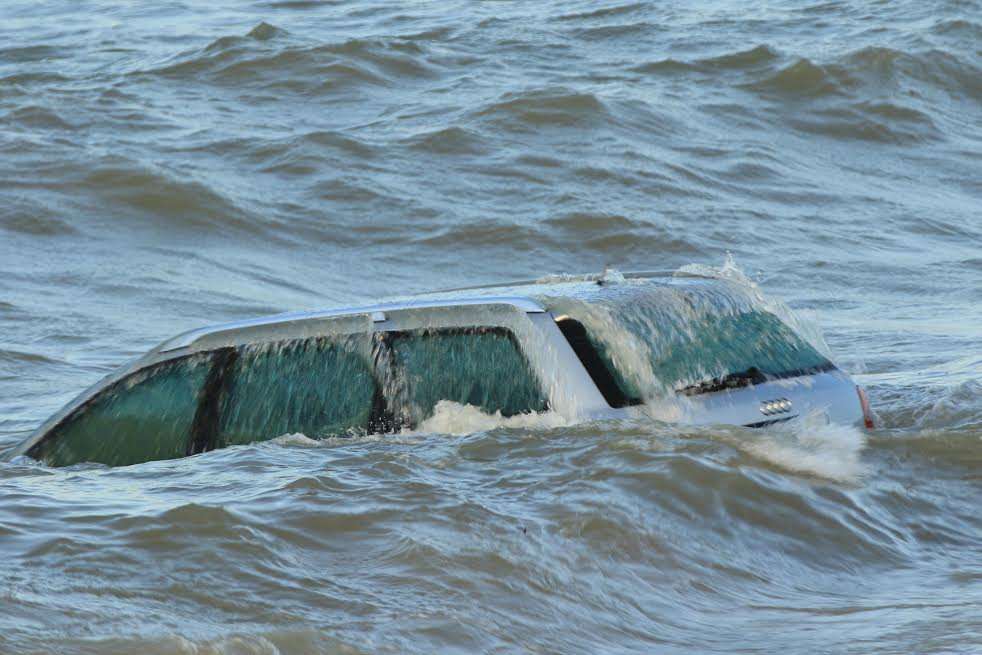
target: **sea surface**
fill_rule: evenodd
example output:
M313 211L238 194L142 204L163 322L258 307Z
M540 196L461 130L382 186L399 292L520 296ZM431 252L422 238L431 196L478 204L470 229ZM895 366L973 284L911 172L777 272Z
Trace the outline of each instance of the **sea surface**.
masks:
M316 441L299 434L179 460L110 469L91 465L54 470L25 459L0 463L0 653L284 654L291 653L982 653L982 4L977 0L690 2L415 2L6 0L0 7L0 451L14 445L83 388L172 334L211 323L282 311L363 303L385 296L553 274L708 266L739 271L822 333L837 362L868 389L879 425L871 433L832 427L785 430L696 429L653 421L587 423L503 422L458 415L410 434Z

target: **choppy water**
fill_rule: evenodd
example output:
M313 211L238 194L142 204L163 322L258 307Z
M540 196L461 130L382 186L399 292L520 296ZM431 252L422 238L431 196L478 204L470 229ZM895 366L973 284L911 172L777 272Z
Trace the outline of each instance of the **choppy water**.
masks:
M817 428L793 432L697 431L656 424L479 424L455 413L418 434L316 443L297 436L181 460L114 469L47 469L26 463L0 464L0 653L701 652L982 653L982 6L976 1L702 3L367 3L293 1L129 4L5 2L0 13L0 448L12 445L87 384L169 335L198 325L274 311L360 302L384 295L568 271L665 268L722 262L728 250L761 285L822 327L833 353L869 390L882 426L872 434Z

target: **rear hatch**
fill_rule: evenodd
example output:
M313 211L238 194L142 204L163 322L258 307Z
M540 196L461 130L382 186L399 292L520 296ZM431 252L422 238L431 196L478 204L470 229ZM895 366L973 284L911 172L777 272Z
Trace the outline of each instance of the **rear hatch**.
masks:
M856 387L847 375L835 368L804 375L711 392L688 397L689 417L693 424L732 424L755 428L771 426L806 416L813 420L846 424L860 424L863 418Z
M820 338L809 340L791 326L797 322L788 309L776 304L766 304L746 287L718 280L690 280L661 285L630 283L594 291L589 298L552 298L547 301L566 337L576 348L576 341L587 339L613 378L602 390L612 407L619 407L610 398L628 399L621 406L639 401L675 399L688 422L700 424L717 423L761 427L808 415L841 423L863 422L863 414L855 383L832 363ZM572 321L582 325L582 335L577 336L568 324ZM584 361L587 370L599 368ZM616 384L616 395L608 392Z
M662 378L670 381L676 394L687 398L692 422L736 424L751 427L764 427L809 415L818 420L845 423L861 422L863 416L855 384L815 345L810 343L776 315L762 308L696 319L682 337L674 338L668 355L661 358L656 364Z

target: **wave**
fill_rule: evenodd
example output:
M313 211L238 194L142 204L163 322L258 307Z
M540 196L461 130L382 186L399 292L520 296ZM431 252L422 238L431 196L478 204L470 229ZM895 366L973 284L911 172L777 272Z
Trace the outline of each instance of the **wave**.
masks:
M816 64L806 58L799 58L790 65L783 67L761 79L744 85L746 89L766 94L806 96L822 96L844 93L844 87L853 85L854 81L845 71Z
M890 81L904 78L921 82L950 93L965 94L976 100L982 97L982 68L943 50L935 49L910 53L884 47L867 47L847 55L840 60L843 67L854 71L858 74L872 75L870 82Z
M695 73L710 75L727 74L733 76L732 82L739 88L767 95L817 97L854 94L863 95L894 85L905 79L931 85L939 90L965 94L974 99L982 92L980 69L970 61L940 49L907 52L883 46L867 46L826 61L817 61L813 58L782 52L765 43L750 49L737 50L712 57L695 59L690 61L668 58L634 66L632 70L643 73L672 74L685 75Z
M0 349L0 363L5 364L13 363L18 364L47 365L66 365L65 361L52 358L42 354L38 353L6 349Z
M702 68L719 69L724 70L728 69L743 70L751 69L772 64L780 59L780 54L770 46L762 44L746 50L741 50L713 57L697 60L696 65Z
M609 117L609 112L605 104L593 93L578 92L560 88L550 88L514 93L507 93L498 100L483 107L473 113L476 118L487 120L509 127L521 129L538 126L569 126L590 124Z
M811 112L808 118L792 119L791 124L800 131L836 138L900 144L907 144L942 139L942 134L928 114L915 109L890 103L879 103L861 102L845 107Z
M97 162L91 162L85 173L79 172L73 184L86 193L108 200L117 212L132 215L153 217L155 222L160 221L173 228L204 230L216 233L234 230L244 234L259 234L272 235L269 222L252 215L229 197L210 186L203 180L130 160L122 156L110 155Z
M556 18L561 21L577 21L603 19L631 15L645 10L648 7L642 3L629 3L625 4L585 11L563 14Z
M428 153L451 155L465 154L470 155L479 155L487 153L490 147L482 137L474 131L460 126L450 126L417 134L403 142L413 149Z
M71 53L58 46L39 44L39 45L5 47L0 47L0 64L15 64L20 65L38 62L45 62L69 57Z
M942 389L926 404L914 407L911 415L913 426L921 430L938 430L982 428L982 383L977 379L970 379ZM975 362L976 370L982 369L982 362Z
M783 426L762 431L758 434L741 434L728 442L747 453L787 471L811 475L843 483L859 483L869 471L860 457L867 442L864 433L856 427L829 424L817 416L808 416Z
M951 426L940 422L935 426L930 425L931 420L939 417L935 414L928 419L925 426L915 429L892 429L872 434L868 439L870 459L885 462L887 466L895 466L901 461L910 469L904 473L911 476L912 484L917 484L918 479L927 474L938 476L939 481L956 480L971 485L973 480L977 481L977 473L982 465L982 440L980 434L981 418L977 415L966 421L956 417L957 426Z
M971 41L982 41L982 26L979 22L958 18L951 19L941 19L931 28L931 32L935 34L960 38Z
M298 39L286 31L264 22L256 26L246 36L227 36L216 39L205 47L180 55L172 61L153 68L136 70L132 75L143 76L147 75L186 80L196 78L218 85L315 95L330 93L349 87L382 86L407 78L432 77L436 74L421 43L405 38L353 39L337 43L312 43Z
M452 245L456 247L481 247L506 249L513 252L545 251L551 249L561 249L566 252L588 253L592 256L616 252L625 257L635 254L641 262L656 247L660 252L678 256L700 253L700 244L686 234L659 223L601 212L558 212L540 218L532 216L520 221L512 217L487 217L476 223L466 222L419 222L411 233L399 238L408 238L414 244L435 248Z
M551 412L536 414L520 414L509 417L502 417L500 411L493 414L487 414L477 407L470 405L462 405L452 401L440 400L434 408L433 415L422 422L413 432L461 435L501 428L544 429L552 429L568 425L568 419Z
M974 504L953 512L931 476L918 482L906 475L944 475L930 467L945 446L943 439L920 439L921 456L898 469L899 440L877 435L868 444L855 430L818 424L759 431L709 427L684 429L640 420L567 425L546 415L500 418L448 403L439 409L429 432L317 441L298 435L204 454L181 462L158 462L121 469L83 468L56 470L4 464L0 476L8 501L0 513L8 549L21 547L37 584L59 585L62 575L103 581L112 592L108 607L84 585L67 589L64 600L112 624L110 640L98 625L90 638L47 638L46 644L124 653L136 647L181 652L298 652L338 646L306 632L228 631L226 621L274 599L279 612L287 601L303 625L315 625L327 607L348 618L354 605L362 613L403 610L404 600L392 587L423 595L436 615L459 611L460 597L476 595L479 605L519 586L551 611L560 606L583 622L611 612L621 616L631 596L644 595L660 621L673 606L687 622L694 609L723 595L793 611L803 603L796 590L789 599L779 593L831 577L830 586L862 572L907 570L937 548L969 553L975 538ZM146 608L176 597L184 608L208 607L208 612L172 615L187 630L143 632ZM651 586L650 578L678 576L685 584ZM956 476L978 465L978 454L953 472ZM33 624L22 622L12 636L24 639ZM646 575L609 576L627 566ZM121 611L114 599L122 595L131 601ZM113 582L100 577L108 566L115 572ZM325 631L345 641L350 634Z
M905 145L945 139L946 131L941 124L951 120L943 106L933 102L928 89L953 97L956 102L975 102L982 97L982 70L968 59L937 48L910 52L879 46L867 46L825 61L780 51L769 45L763 44L747 50L737 50L712 57L683 60L672 57L633 66L630 70L641 75L685 79L691 84L705 84L709 79L771 102L770 112L758 107L748 118L777 113L785 116L792 129L835 139L866 141ZM918 89L909 94L905 89Z
M278 655L284 653L299 653L325 655L361 655L370 651L361 650L343 641L332 638L316 630L270 630L251 633L246 631L205 638L191 635L185 636L180 634L152 636L123 636L112 638L55 637L50 640L51 647L60 652L71 653L98 653L102 655L130 655L136 652L157 655Z
M905 80L920 82L945 92L966 95L977 100L982 92L982 69L947 52L937 49L911 53L884 47L865 47L842 56L827 63L816 63L806 58L800 58L770 74L744 85L746 89L762 93L793 96L836 96L867 97L863 101L876 105L878 101L874 94L887 89L894 89Z
M20 86L39 85L50 85L61 84L72 80L67 76L49 71L23 71L0 77L0 92L4 95L8 95L14 87Z
M632 66L630 70L641 74L664 75L670 76L698 70L698 64L687 62L671 57Z
M77 235L79 230L62 218L30 206L27 202L21 203L15 203L13 207L8 207L5 215L0 215L0 230L40 237L51 237Z
M255 172L294 175L309 178L313 173L318 179L323 169L341 165L354 159L366 164L380 156L380 151L375 145L345 131L323 130L313 130L275 139L259 139L240 137L215 139L180 149L181 155L216 156L234 160L237 165Z
M616 252L645 254L656 243L660 252L677 254L698 253L699 245L685 235L655 223L636 218L600 212L575 212L557 213L544 219L539 224L545 230L543 237L558 247L562 244L576 244L581 248L598 252Z
M51 108L37 105L23 105L0 117L0 124L15 128L23 128L43 130L70 131L75 131L79 127Z

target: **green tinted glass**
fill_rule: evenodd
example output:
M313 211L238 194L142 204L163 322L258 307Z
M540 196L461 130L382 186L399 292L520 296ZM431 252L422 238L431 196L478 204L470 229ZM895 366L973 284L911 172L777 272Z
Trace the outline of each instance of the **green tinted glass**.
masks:
M785 377L793 373L830 366L830 362L775 315L765 311L752 311L705 317L688 325L686 331L677 334L667 347L663 348L653 363L655 374L662 380L675 384L691 384L708 379L746 371L754 367L767 377Z
M436 403L442 399L478 407L489 414L500 411L503 416L546 410L548 405L539 384L510 334L503 329L478 328L462 330L437 330L391 334L389 339L396 365L404 378L416 420L430 416Z
M376 387L367 358L359 351L354 340L335 341L319 338L241 348L229 372L230 385L221 404L220 428L215 447L266 440L285 434L300 433L311 438L317 438L366 430L371 413Z
M54 430L30 454L52 466L62 466L85 462L95 462L116 466L181 457L186 454L191 428L198 405L199 396L210 369L210 357L197 356L157 366L137 373L103 391Z

